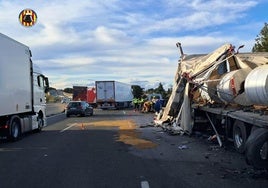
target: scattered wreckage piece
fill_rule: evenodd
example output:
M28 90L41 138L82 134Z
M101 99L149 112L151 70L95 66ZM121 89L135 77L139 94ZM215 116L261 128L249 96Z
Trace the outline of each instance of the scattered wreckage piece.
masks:
M157 117L154 122L156 126L160 126L165 130L173 135L182 134L186 134L190 135L195 131L201 129L210 129L216 137L220 146L222 146L224 141L232 141L236 150L241 153L245 153L247 163L257 168L268 168L268 53L238 53L231 44L226 44L208 54L184 55L180 42L176 44L180 48L181 56L175 77L172 93L165 108Z

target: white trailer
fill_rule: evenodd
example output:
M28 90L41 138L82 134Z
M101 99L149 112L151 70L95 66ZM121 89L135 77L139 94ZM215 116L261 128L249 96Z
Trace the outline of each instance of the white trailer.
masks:
M131 85L128 84L115 81L97 81L95 82L96 92L96 98L97 106L102 109L112 109L125 108L130 107L133 99L133 97Z
M0 139L8 139L15 140L19 139L22 134L28 131L36 130L40 131L44 125L46 127L46 115L45 111L46 107L45 90L48 86L48 79L43 75L38 67L31 62L31 52L29 48L23 44L16 41L0 33L0 99L1 103L0 108Z
M162 115L154 122L173 134L191 134L195 131L205 130L210 132L215 135L220 146L221 146L227 141L232 141L236 150L241 153L245 153L247 163L257 168L268 168L268 64L268 53L241 53L235 52L232 44L225 44L208 55L199 54L187 56L183 52L179 43L181 53L181 57L175 78L175 82L172 93L164 110Z

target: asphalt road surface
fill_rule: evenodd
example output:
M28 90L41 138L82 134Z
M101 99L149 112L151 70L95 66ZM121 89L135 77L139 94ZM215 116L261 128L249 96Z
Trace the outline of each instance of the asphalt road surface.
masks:
M239 187L248 188L268 187L267 171L253 169L245 163L243 155L236 153L231 146L221 148L215 143L209 142L202 136L170 136L160 128L152 126L153 114L145 114L128 110L118 110L110 111L95 110L94 115L89 117L75 117L65 118L64 114L57 114L48 118L49 125L40 133L30 133L26 135L20 141L0 143L0 187L7 188L19 187L32 188L50 188L54 187L71 188L77 187L86 188L179 188L211 188L235 188Z
M52 116L60 113L63 112L66 106L66 103L61 103L57 102L59 103L47 103L46 106L46 116Z

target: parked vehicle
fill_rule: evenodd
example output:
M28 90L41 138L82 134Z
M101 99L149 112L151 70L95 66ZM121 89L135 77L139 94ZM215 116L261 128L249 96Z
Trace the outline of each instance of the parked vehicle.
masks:
M92 116L93 114L93 107L89 105L86 101L71 101L71 103L70 101L66 107L65 111L66 117L70 117L72 115L88 116Z
M156 99L162 100L163 99L161 94L155 93L151 93L153 94L148 94L147 96L147 100L152 101L153 99L154 98L158 98Z
M164 110L161 117L160 114L155 122L156 123L173 134L181 133L190 134L197 130L212 130L215 135L220 146L222 146L224 141L232 141L236 150L241 153L245 153L247 163L257 168L268 168L268 84L267 80L268 76L268 53L240 53L236 52L231 44L226 44L209 54L205 55L199 55L199 54L187 56L183 53L182 48L178 42L181 53L181 57L175 78L175 82L172 93Z
M42 127L46 126L46 106L45 91L48 87L48 79L42 73L39 67L33 64L31 58L32 55L29 47L12 39L7 36L0 33L0 99L1 103L0 108L0 139L6 139L17 140L25 132L34 130L41 131Z
M87 101L91 106L96 107L97 107L96 98L96 91L95 87L88 87L87 90Z
M62 104L67 104L72 100L70 98L64 97L61 101Z
M80 100L88 102L91 106L95 107L97 106L96 103L96 94L95 87L79 86L73 86L73 101L80 101Z
M87 101L87 86L73 86L73 101Z
M96 88L96 98L97 106L102 109L112 109L125 108L130 107L133 99L133 97L131 85L128 84L115 81L97 81L95 82Z

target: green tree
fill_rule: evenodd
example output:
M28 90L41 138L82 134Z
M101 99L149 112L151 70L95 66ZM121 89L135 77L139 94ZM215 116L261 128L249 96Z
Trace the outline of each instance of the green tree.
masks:
M73 88L65 88L63 91L67 93L73 93Z
M161 82L160 82L157 88L151 88L147 90L146 89L146 94L151 94L155 93L160 94L162 95L163 99L168 99L172 91L172 88L169 88L168 91L165 90Z
M50 87L49 86L48 90L56 90L56 88Z
M153 94L155 89L151 88L147 90L146 93L149 94Z
M163 98L166 98L166 92L161 82L160 82L158 87L154 89L154 92L162 95Z
M172 93L172 87L168 88L168 89L166 93L165 99L167 99L168 100Z
M266 23L265 22L264 26L260 32L260 33L255 40L256 42L253 48L252 47L252 52L268 52L268 24Z
M135 99L136 98L141 98L143 94L144 93L143 88L142 88L138 85L132 85L132 93Z

